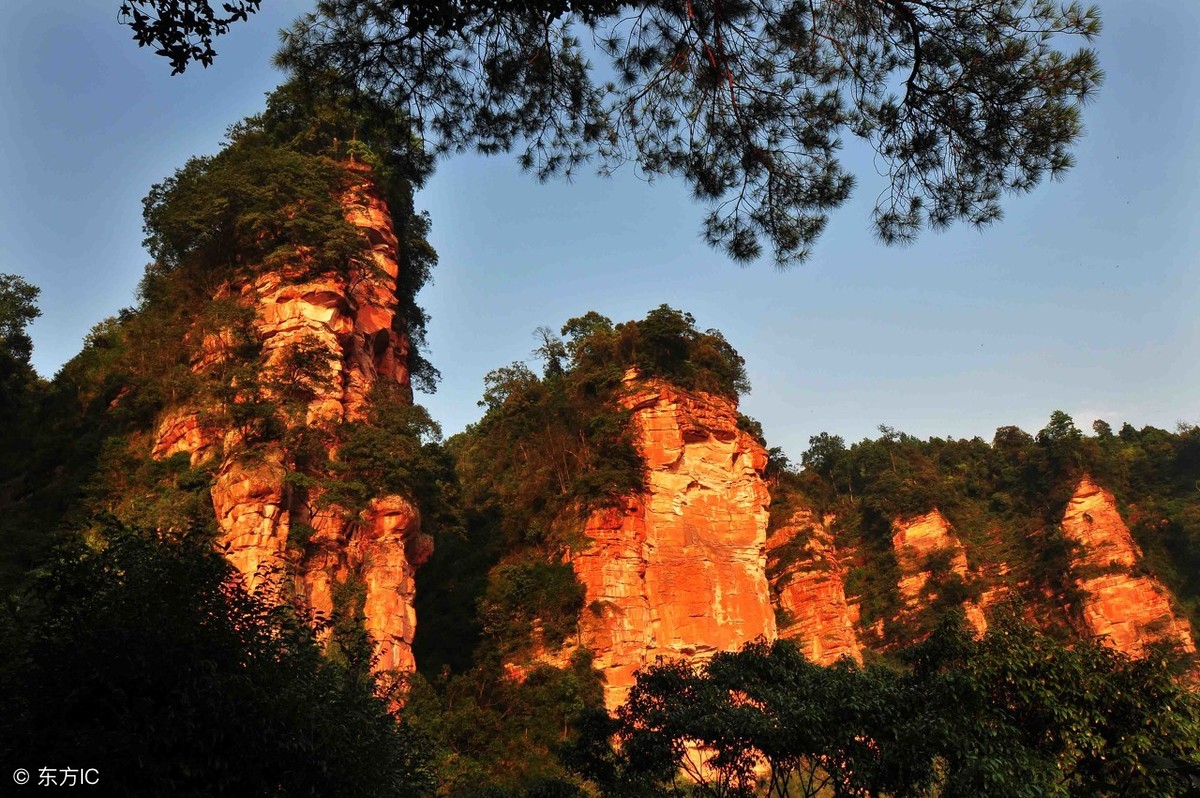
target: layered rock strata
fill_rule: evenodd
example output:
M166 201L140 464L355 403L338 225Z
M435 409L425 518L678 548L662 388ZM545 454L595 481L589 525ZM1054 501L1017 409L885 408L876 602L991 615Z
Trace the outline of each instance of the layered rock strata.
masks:
M1085 596L1081 612L1081 620L1087 632L1102 639L1105 644L1133 656L1143 653L1149 644L1170 640L1188 653L1196 650L1190 624L1174 612L1168 590L1156 578L1132 572L1142 559L1142 553L1121 516L1112 493L1097 484L1087 475L1080 482L1065 511L1062 528L1068 538L1078 544L1077 555L1073 563L1077 576L1077 584Z
M808 660L821 665L830 665L845 656L862 664L862 649L855 626L854 614L847 602L844 586L845 571L831 531L832 515L819 520L809 509L800 509L767 540L768 566L778 613L779 637L796 640Z
M733 650L758 637L773 641L776 631L765 571L765 546L769 497L763 477L767 452L749 434L738 428L735 402L705 393L683 391L658 380L640 380L633 372L626 376L625 406L631 410L637 434L636 445L646 465L645 490L619 507L595 513L585 524L589 546L571 556L572 565L587 594L580 625L580 642L595 654L595 665L606 677L605 701L611 709L622 703L640 667L664 660L700 661L718 651Z
M252 587L269 573L283 573L314 612L327 617L333 612L336 587L354 579L364 588L363 623L378 645L378 668L412 671L414 569L431 554L431 541L421 534L419 512L399 495L377 498L356 518L334 506L321 508L314 495L299 497L285 477L295 465L294 454L277 441L258 445L249 456L241 430L215 422L208 408L183 405L164 415L157 429L153 455L161 458L188 451L194 464L219 458L211 494L222 548ZM372 389L383 381L394 383L411 400L407 362L408 342L397 319L396 279L399 267L398 243L387 206L364 172L362 181L342 198L347 218L370 241L366 259L341 270L313 274L300 257L292 266L260 273L244 285L224 285L217 297L253 311L252 331L261 348L256 368L277 385L302 388L306 397L300 412L278 419L285 426L331 430L339 424L365 419ZM229 359L233 334L228 331L204 336L196 346L191 367L199 374ZM289 548L289 533L303 524L306 542ZM298 356L306 362L309 376L295 373Z
M936 570L955 576L965 582L971 579L966 552L962 544L941 512L936 508L929 512L909 519L896 519L893 524L892 544L901 573L898 589L905 609L909 611L919 610L924 602L937 596L927 596L927 588ZM979 634L987 630L987 622L981 606L969 601L962 605L968 622Z

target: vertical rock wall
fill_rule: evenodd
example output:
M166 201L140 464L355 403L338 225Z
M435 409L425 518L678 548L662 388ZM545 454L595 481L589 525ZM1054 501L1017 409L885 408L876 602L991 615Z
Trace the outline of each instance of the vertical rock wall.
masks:
M965 549L948 522L936 507L931 512L908 519L897 519L893 524L892 544L901 573L898 589L905 608L910 611L919 610L926 597L926 588L933 575L928 566L931 558L944 559L949 573L967 582L970 577ZM968 622L979 633L986 631L987 623L983 611L977 604L967 601L963 607Z
M575 570L587 589L581 642L596 653L596 664L607 678L607 702L611 708L622 702L640 666L660 660L701 659L718 650L730 650L761 634L769 640L775 631L763 615L761 552L765 550L776 604L786 622L777 630L780 637L795 639L809 660L828 665L845 655L861 663L863 646L857 632L855 607L847 603L841 553L835 545L829 522L802 508L762 546L758 524L765 524L755 443L737 429L733 406L655 383L638 387L628 400L640 432L638 446L648 466L647 492L590 518L585 531L591 545L572 559ZM1150 643L1168 638L1190 653L1196 649L1188 622L1173 612L1168 590L1154 578L1133 572L1142 556L1118 512L1112 494L1084 478L1062 520L1065 533L1081 547L1075 564L1086 599L1080 613L1086 633L1104 637L1109 645L1136 657ZM931 566L966 581L987 583L980 599L963 604L968 621L980 634L988 629L984 611L1009 595L1008 568L1003 562L977 572L970 567L965 549L946 517L938 510L893 522L892 545L902 574L897 586L903 605L902 616L918 612L936 597Z
M759 636L773 641L776 631L765 572L765 544L769 496L762 477L767 452L749 435L738 428L736 403L722 397L680 390L658 380L639 381L632 373L627 379L626 406L631 409L638 434L636 445L647 466L645 492L627 500L622 507L598 512L588 520L585 531L591 545L571 558L574 570L587 591L581 622L581 642L595 653L595 664L606 677L606 702L611 709L623 701L639 667L661 660L701 660L720 650L734 650Z
M819 520L810 510L800 509L767 541L768 568L778 609L787 623L780 622L779 637L796 640L807 659L821 665L830 665L845 655L861 665L862 650L844 588L845 571L831 531L832 515ZM798 553L794 549L799 545L803 546Z
M153 452L157 458L188 451L194 463L220 457L211 494L222 548L253 587L267 569L287 573L312 610L327 615L332 612L335 586L353 579L365 585L365 627L377 642L380 668L412 671L414 569L431 554L431 541L421 534L418 511L398 495L376 499L360 518L352 521L336 508L313 510L312 498L299 507L284 479L295 455L276 442L259 445L249 457L238 430L213 427L204 407L182 406L165 415L159 425ZM302 349L324 374L306 384L310 396L302 418L283 418L284 424L330 429L341 423L364 420L372 388L381 381L396 383L412 400L407 364L408 342L396 321L399 250L388 208L364 169L362 181L343 198L347 219L361 230L370 242L369 259L344 271L314 275L302 264L261 273L245 285L224 286L219 295L254 311L253 332L261 344L261 372L286 381L289 358ZM228 357L230 336L210 335L197 343L192 368L199 373ZM311 527L311 536L303 547L288 548L289 531L296 522Z
M1102 637L1105 643L1120 651L1136 656L1142 653L1148 644L1163 640L1175 641L1185 652L1196 651L1189 622L1174 613L1167 589L1154 577L1134 573L1143 555L1120 515L1113 494L1085 476L1080 482L1065 511L1062 527L1067 537L1079 545L1078 554L1073 564L1078 576L1077 583L1085 595L1081 613L1083 625L1089 634Z

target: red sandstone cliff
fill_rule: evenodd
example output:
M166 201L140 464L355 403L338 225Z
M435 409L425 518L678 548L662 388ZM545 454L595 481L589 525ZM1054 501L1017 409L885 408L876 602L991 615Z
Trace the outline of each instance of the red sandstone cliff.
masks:
M645 490L622 507L595 513L584 529L590 545L570 560L587 593L581 623L581 643L595 653L595 665L606 677L606 701L610 709L622 703L639 667L660 660L700 660L720 650L733 650L758 637L775 639L775 624L765 572L765 543L769 497L762 475L767 456L762 446L738 427L736 403L722 397L680 390L658 380L640 380L629 374L625 404L632 412L637 434L636 445L647 466Z
M844 588L845 571L831 531L832 515L819 520L810 510L802 509L794 513L786 525L777 530L767 541L768 567L780 620L779 637L796 640L808 660L827 666L844 656L862 664L862 650L855 626L855 614L848 605Z
M906 611L916 611L928 600L937 596L926 596L928 583L935 573L930 566L932 561L939 560L947 572L966 582L971 579L965 548L941 512L936 508L928 513L908 519L896 519L893 524L892 544L901 573L898 589ZM976 603L968 601L962 605L968 622L978 632L986 632L987 624L983 611Z
M1067 537L1079 545L1078 553L1073 564L1078 575L1077 582L1085 597L1081 611L1083 625L1089 634L1102 637L1105 643L1120 651L1136 656L1150 643L1163 640L1175 641L1186 652L1196 651L1189 622L1174 613L1167 588L1151 576L1134 574L1133 570L1141 560L1142 553L1120 515L1113 494L1085 476L1080 482L1065 512L1062 527Z
M1078 574L1077 583L1085 598L1079 614L1084 633L1104 638L1107 644L1134 657L1144 652L1146 645L1163 639L1175 641L1186 653L1196 651L1189 622L1173 611L1169 591L1153 577L1133 573L1143 556L1119 513L1113 495L1086 476L1080 483L1066 511L1062 524L1065 534L1080 546L1074 564ZM861 645L856 631L857 607L845 599L842 562L846 552L837 552L828 518L820 520L803 508L767 542L777 605L789 620L778 635L797 640L810 660L826 665L844 654L861 661ZM980 580L988 585L979 600L962 605L969 623L979 632L987 631L985 611L1009 593L1008 566L1002 562L976 573L969 566L965 549L946 518L936 509L923 515L894 521L892 543L901 574L897 587L903 605L902 616L918 611L936 597L930 584L935 569L967 581ZM803 541L799 554L793 549L796 539Z
M328 616L333 610L334 586L353 578L365 585L365 627L377 643L378 668L412 671L414 571L431 553L431 540L421 534L419 512L400 496L380 497L357 518L335 507L314 510L314 501L297 503L285 479L295 457L278 441L259 446L249 457L238 430L214 425L204 407L180 406L165 415L158 427L153 452L156 458L189 451L193 463L218 458L212 497L221 544L231 562L254 584L264 568L282 570L312 611ZM303 264L260 273L247 284L224 286L218 295L253 311L253 333L262 346L257 368L280 383L289 381L288 362L301 349L322 374L304 385L309 394L303 412L280 419L286 427L306 426L327 431L339 423L364 420L373 386L385 380L398 385L410 399L407 338L397 330L395 289L400 257L388 207L364 172L363 181L343 198L347 219L361 230L370 243L368 258L341 271L313 275ZM193 368L198 374L226 360L232 335L209 334L194 347ZM300 522L312 528L304 546L288 548L289 529Z

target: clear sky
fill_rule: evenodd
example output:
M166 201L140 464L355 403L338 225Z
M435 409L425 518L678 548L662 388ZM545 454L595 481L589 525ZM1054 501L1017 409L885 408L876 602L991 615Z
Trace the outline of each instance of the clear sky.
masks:
M1200 94L1200 6L1181 0L1110 0L1101 3L1105 29L1097 45L1107 80L1084 117L1088 131L1077 151L1079 165L1063 180L1006 202L1006 220L983 232L960 226L902 249L879 246L870 233L869 212L878 189L869 161L853 162L861 177L857 195L835 215L810 262L779 273L768 260L742 269L703 244L699 235L702 212L671 179L647 184L631 169L608 181L584 174L573 183L538 184L507 157L456 156L443 162L416 201L433 216L433 242L441 256L434 283L419 297L432 316L429 353L444 377L437 394L419 397L449 435L477 418L484 373L530 355L537 325L557 326L590 308L624 321L664 302L695 314L700 328L718 327L746 358L754 389L742 409L762 422L770 442L798 459L810 436L825 430L857 441L883 424L920 436L991 437L996 427L1012 423L1036 432L1056 408L1068 411L1085 431L1094 418L1164 426L1200 420ZM263 12L218 41L216 65L170 78L167 62L135 47L116 19L117 0L43 0L6 16L0 46L0 272L19 274L40 287L43 316L33 325L36 367L47 377L76 352L91 326L132 302L146 255L141 246L141 197L193 155L216 151L227 125L260 109L263 95L282 79L269 65L277 30L310 5L306 0L265 0Z

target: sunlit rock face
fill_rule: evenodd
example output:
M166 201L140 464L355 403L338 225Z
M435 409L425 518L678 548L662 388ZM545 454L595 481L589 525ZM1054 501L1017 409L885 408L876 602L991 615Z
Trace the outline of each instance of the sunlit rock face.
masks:
M965 549L943 514L936 508L928 513L907 519L897 519L893 524L892 544L901 573L898 588L905 610L919 610L928 598L926 588L933 574L930 566L935 561L948 572L965 582L971 578ZM986 617L979 605L969 601L962 605L968 622L979 634L987 630Z
M633 412L637 448L646 464L645 490L619 507L596 512L586 523L585 534L591 544L570 558L587 595L581 622L581 643L595 653L595 665L606 678L606 702L611 709L622 703L640 667L660 661L701 661L718 651L733 650L758 637L773 641L776 631L765 572L765 545L769 497L763 477L767 454L761 445L737 426L737 404L720 396L680 390L659 380L642 380L627 374L625 405Z
M779 637L795 640L809 661L828 666L845 656L862 664L862 649L855 626L854 615L847 603L844 585L845 570L831 530L832 514L820 519L809 509L800 509L767 540L768 568L776 604Z
M1077 575L1077 584L1085 596L1081 610L1082 622L1087 633L1101 637L1104 643L1118 650L1135 656L1143 653L1147 645L1163 640L1174 641L1186 652L1195 652L1195 645L1190 624L1174 612L1168 590L1154 577L1133 573L1143 555L1119 512L1113 494L1085 476L1081 480L1065 511L1062 527L1067 537L1079 545L1073 566Z
M379 668L412 671L414 570L431 555L432 541L421 533L418 510L399 495L377 498L357 520L335 507L318 508L315 496L299 496L285 478L297 455L275 440L257 444L251 453L239 430L214 426L205 408L183 404L166 413L159 424L152 454L161 458L187 451L194 464L220 457L211 494L222 548L252 588L271 573L283 575L317 615L330 616L337 586L353 579L365 588L365 627L377 642ZM257 274L250 283L222 286L217 296L253 310L253 329L261 347L257 367L282 383L303 378L308 399L301 413L279 419L286 427L328 430L340 423L365 420L373 387L384 380L397 384L410 401L407 337L398 330L396 284L399 266L398 245L388 208L364 170L361 182L343 197L347 220L362 230L370 243L368 258L345 269L313 275L303 263ZM192 370L204 371L230 358L232 335L210 334L195 343ZM297 351L302 353L316 379L292 376ZM306 541L289 547L289 534L297 524L304 526Z

